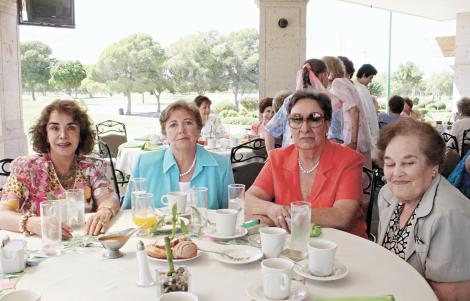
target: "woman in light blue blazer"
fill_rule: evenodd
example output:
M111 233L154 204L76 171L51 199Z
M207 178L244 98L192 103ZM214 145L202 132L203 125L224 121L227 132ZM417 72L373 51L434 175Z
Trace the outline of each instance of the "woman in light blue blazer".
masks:
M142 177L147 179L147 191L154 194L155 208L165 207L161 202L161 197L168 192L177 191L186 191L193 187L208 187L208 209L227 208L228 200L228 185L234 183L233 173L229 159L223 156L209 152L197 144L202 127L202 121L199 111L195 105L182 101L177 101L168 106L161 114L160 121L162 132L167 137L170 147L156 151L142 154L134 167L133 177ZM131 208L131 197L130 187L128 187L124 201L124 208Z

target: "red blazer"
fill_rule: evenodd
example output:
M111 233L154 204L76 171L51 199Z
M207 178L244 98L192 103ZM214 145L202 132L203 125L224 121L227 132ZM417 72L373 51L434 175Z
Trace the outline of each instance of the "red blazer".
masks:
M327 140L323 152L320 157L320 161L310 194L307 201L312 204L312 208L331 208L336 200L349 199L359 202L362 200L362 169L364 162L363 156L357 152L348 148ZM277 204L288 205L292 202L303 200L300 187L300 183L298 161L299 154L295 145L291 145L285 148L276 149L270 152L269 158L257 178L253 184L274 198ZM367 238L366 233L366 226L364 214L361 206L354 218L350 228L347 231L362 237Z

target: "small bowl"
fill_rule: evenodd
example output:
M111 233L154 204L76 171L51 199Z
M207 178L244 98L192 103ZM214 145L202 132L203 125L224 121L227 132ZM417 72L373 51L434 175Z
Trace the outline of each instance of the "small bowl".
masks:
M172 292L161 295L158 300L159 301L198 301L198 297L195 295L191 293L187 292Z
M23 290L16 290L9 293L8 293L2 297L0 297L0 301L40 301L41 299L41 294L38 292L33 290L25 289Z

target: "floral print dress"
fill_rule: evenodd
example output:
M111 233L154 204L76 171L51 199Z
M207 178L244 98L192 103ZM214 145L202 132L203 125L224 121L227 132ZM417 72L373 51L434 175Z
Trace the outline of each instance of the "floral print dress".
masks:
M16 158L11 164L11 173L3 189L0 203L0 207L5 207L10 210L24 213L29 211L36 215L40 215L40 203L47 200L55 200L65 198L65 190L62 186L57 176L49 154L38 154ZM96 200L105 195L110 194L118 201L112 185L107 175L107 171L108 167L106 162L100 159L88 156L80 155L76 157L78 169L75 178L74 189L84 189L85 201L85 209L88 213L96 208Z

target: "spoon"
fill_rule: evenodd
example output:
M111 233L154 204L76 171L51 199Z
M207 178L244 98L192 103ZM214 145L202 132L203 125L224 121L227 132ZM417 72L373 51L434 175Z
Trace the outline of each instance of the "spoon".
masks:
M243 261L248 259L252 256L242 256L244 257L235 256L231 255L226 252L226 250L222 251L207 250L201 249L199 248L200 251L211 253L218 254L230 260L237 261Z

